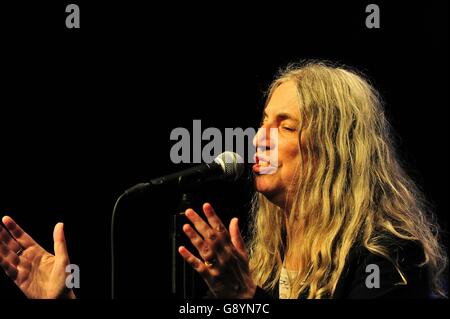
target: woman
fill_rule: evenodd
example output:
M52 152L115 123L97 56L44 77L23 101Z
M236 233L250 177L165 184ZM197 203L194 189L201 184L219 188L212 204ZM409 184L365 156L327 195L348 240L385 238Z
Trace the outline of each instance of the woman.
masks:
M183 230L198 251L199 258L184 247L179 247L179 253L205 280L213 297L222 298L397 298L401 297L426 298L433 294L446 295L440 278L446 265L446 257L438 239L438 227L433 221L422 195L403 170L395 153L389 130L378 95L363 77L349 70L322 63L311 62L299 67L290 67L277 78L271 86L261 128L254 141L257 148L256 163L253 167L256 191L250 237L247 248L241 236L236 218L231 220L228 232L210 204L204 204L203 209L207 222L191 209L186 210L186 215L195 227L185 224ZM46 298L75 297L64 285L64 271L68 258L62 226L58 224L55 229L55 256L46 252L15 224L8 216L2 220L11 233L1 230L0 264L28 297Z
M285 298L427 298L433 295L445 295L441 280L446 264L446 256L438 240L438 229L427 207L423 196L401 166L394 148L389 125L386 120L378 94L363 77L352 71L323 63L310 62L298 67L290 67L275 80L270 89L260 132L255 139L257 163L253 168L257 193L254 200L253 221L247 250L239 231L237 218L231 220L228 232L209 204L202 206L209 225L191 209L185 213L196 229L187 224L182 228L198 251L200 259L183 247L178 251L205 280L213 296L223 298L279 297ZM279 152L276 166L268 160L271 152ZM261 174L261 169L274 165L274 174ZM270 128L277 128L277 139L265 133Z

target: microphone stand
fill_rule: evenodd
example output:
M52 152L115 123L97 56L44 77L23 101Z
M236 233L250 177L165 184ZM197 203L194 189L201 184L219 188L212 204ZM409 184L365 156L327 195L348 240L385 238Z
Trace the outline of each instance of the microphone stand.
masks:
M178 209L172 217L171 222L170 238L171 244L171 291L175 298L179 298L186 299L195 297L195 286L194 281L195 277L195 273L191 266L184 260L178 252L178 247L181 245L185 245L186 241L186 237L183 233L182 228L187 221L184 213L187 208L191 208L193 195L187 192L183 192L178 208Z

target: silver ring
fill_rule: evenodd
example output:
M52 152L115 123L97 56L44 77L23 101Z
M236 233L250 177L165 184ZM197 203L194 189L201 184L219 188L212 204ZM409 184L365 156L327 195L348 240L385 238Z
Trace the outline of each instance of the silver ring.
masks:
M20 248L16 253L17 256L20 256L23 252L24 250L21 246Z

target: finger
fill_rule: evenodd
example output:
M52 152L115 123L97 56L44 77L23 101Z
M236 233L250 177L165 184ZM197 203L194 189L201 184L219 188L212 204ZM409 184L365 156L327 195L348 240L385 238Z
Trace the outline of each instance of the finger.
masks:
M234 218L230 221L229 230L232 244L241 255L242 257L247 258L247 253L244 241L240 233L239 224L238 218Z
M209 223L214 230L218 232L226 232L226 229L224 225L220 219L215 212L211 204L207 203L206 202L203 206L203 210L207 218Z
M25 249L29 247L37 244L20 226L16 224L14 220L10 217L8 216L4 216L6 217L3 217L2 221L10 232L16 241Z
M1 255L4 259L5 258L9 255L10 251L10 250L7 245L3 242L0 242L0 257Z
M201 257L205 260L209 261L213 260L215 256L214 257L213 247L212 247L202 239L200 235L188 224L186 224L182 227L184 232L190 240L199 253Z
M1 255L0 257L0 265L4 270L7 275L13 280L15 281L17 277L18 273L18 272L17 268L12 265L7 259L4 259Z
M196 229L203 238L205 238L208 234L208 230L210 230L211 229L209 225L192 209L187 209L185 212L186 217L193 223Z
M0 225L0 242L2 242L11 250L15 252L19 251L20 247L21 248L20 246L14 238L9 234L5 228Z
M201 250L204 242L203 238L188 224L185 224L183 227L183 231L197 250Z
M4 258L6 258L6 257L9 253L9 247L8 249L7 245L2 242L0 242L0 256Z
M0 255L2 258L15 266L17 266L18 265L20 261L19 257L14 251L10 250L4 242L0 242Z
M55 225L55 226L53 234L54 240L54 250L57 263L58 262L63 265L65 265L69 264L69 260L66 243L64 232L64 225L63 223L59 223Z
M196 257L188 250L183 246L180 246L178 250L180 254L187 263L191 265L191 267L195 270L201 275L205 277L206 277L207 272L207 268L201 260Z

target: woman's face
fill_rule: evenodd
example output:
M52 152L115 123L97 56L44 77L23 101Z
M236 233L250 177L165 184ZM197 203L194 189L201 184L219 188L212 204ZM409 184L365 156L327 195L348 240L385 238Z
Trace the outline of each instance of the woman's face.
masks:
M253 171L256 177L256 190L266 196L271 202L280 207L285 208L286 204L286 195L292 191L291 184L296 175L300 158L299 135L299 123L300 119L299 104L297 89L294 82L289 81L283 83L275 89L270 100L265 109L262 125L255 138L254 143L256 147L255 164L253 167ZM265 173L268 167L272 168L272 174ZM278 157L277 161L273 161L275 151Z

